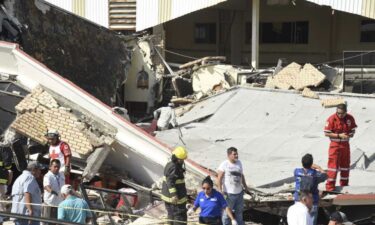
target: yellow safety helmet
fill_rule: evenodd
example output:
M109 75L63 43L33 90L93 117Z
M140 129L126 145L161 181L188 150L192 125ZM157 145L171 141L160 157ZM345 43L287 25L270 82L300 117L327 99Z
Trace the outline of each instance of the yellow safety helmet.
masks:
M173 150L172 154L176 156L176 158L183 160L185 160L186 159L188 154L187 153L187 149L186 151L185 147L179 146L177 147Z

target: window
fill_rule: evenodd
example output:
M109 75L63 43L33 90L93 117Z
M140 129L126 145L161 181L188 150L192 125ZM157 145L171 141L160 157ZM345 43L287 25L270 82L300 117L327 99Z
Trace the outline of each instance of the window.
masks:
M300 22L280 22L268 23L270 22L260 24L260 39L261 43L280 43L303 44L308 44L308 39L309 23L306 21L302 21ZM251 28L251 24L249 27Z
M195 24L195 31L194 35L195 43L200 43L215 44L216 42L216 24L214 23L197 23L199 24Z
M249 22L245 24L245 43L247 44L251 44L252 36L252 24L253 23Z
M364 20L362 21L361 22L361 34L360 41L363 42L375 42L375 20Z

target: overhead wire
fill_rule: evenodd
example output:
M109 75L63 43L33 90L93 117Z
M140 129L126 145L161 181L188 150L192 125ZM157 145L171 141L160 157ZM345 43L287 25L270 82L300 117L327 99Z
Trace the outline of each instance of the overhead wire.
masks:
M88 209L71 207L63 206L57 206L42 204L35 203L15 202L7 200L0 200L0 203L13 204L29 205L34 206L46 207L57 208L61 208L71 210L78 210L76 209L93 213L97 213L118 215L127 216L130 218L144 218L154 220L159 222L151 223L149 224L160 224L160 222L174 222L188 224L193 224L200 225L200 223L198 222L192 222L176 220L172 220L167 218L163 219L155 217L153 217L149 215L139 215L114 211L116 212L103 210L93 209Z

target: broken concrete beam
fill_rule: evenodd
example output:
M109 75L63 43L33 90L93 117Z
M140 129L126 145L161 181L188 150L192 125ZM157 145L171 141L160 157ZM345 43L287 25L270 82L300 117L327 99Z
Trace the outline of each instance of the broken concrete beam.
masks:
M83 178L87 180L91 180L98 172L102 165L104 161L107 157L111 149L108 145L103 145L103 146L96 149L95 150L88 158L87 161L87 165L84 170L83 173Z
M179 69L183 69L191 67L197 64L201 64L199 63L206 64L208 60L209 61L225 61L226 59L226 57L224 56L209 56L207 57L206 57L189 62L184 64L180 66L179 65Z
M322 106L326 108L333 107L335 107L340 104L346 104L346 101L342 98L329 98L327 99L323 99L321 102Z
M303 93L302 91L302 96L305 97L316 99L319 99L319 95L315 92L308 88L304 88Z

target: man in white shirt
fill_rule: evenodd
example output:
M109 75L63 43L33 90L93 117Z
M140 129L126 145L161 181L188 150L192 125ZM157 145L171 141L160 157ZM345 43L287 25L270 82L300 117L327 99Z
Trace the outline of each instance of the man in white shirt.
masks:
M171 127L176 127L177 125L175 113L173 108L174 106L174 104L173 103L169 103L167 107L162 107L156 110L155 110L153 114L155 119L158 119L157 124L158 130L166 130L168 129L170 124L173 126Z
M243 174L243 169L241 161L238 158L238 153L237 148L231 147L227 149L227 157L228 159L221 163L218 169L218 177L217 182L218 190L223 193L226 198L227 203L229 208L234 211L236 222L237 220L238 225L243 225L243 210L244 200L243 202L244 189L248 192L248 188ZM230 219L224 211L223 216L223 225L230 225Z
M308 191L302 190L304 191L300 191L299 196L299 201L295 202L295 204L289 207L287 214L287 219L288 225L313 225L313 220L309 212L311 209L313 205L313 200L312 193Z
M61 187L65 184L65 179L64 175L59 172L61 166L61 162L57 159L52 159L50 163L49 170L45 175L43 179L44 194L43 196L45 205L43 208L43 217L57 219L57 207L63 200L62 196L60 194Z

